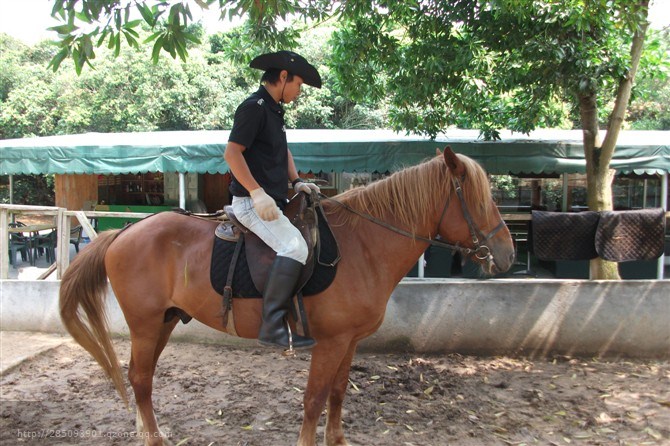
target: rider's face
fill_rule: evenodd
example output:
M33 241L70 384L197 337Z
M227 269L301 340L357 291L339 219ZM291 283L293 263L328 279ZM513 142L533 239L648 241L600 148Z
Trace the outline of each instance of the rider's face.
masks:
M286 79L282 79L285 84L283 90L283 100L285 103L289 103L295 100L300 95L303 82L303 80L299 75L294 75L291 81L286 81ZM282 73L283 78L284 73Z

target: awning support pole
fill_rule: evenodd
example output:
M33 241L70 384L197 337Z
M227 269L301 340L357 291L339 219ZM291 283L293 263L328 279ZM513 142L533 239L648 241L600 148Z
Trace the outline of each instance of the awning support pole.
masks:
M9 205L14 204L13 201L13 196L14 186L13 175L9 175ZM15 215L13 212L11 215L11 222L15 224Z
M667 172L661 175L661 206L667 214L668 208L668 174ZM659 257L657 265L657 279L661 280L664 278L664 274L665 260L666 256L664 254Z
M181 172L179 172L179 207L182 209L186 209L186 187L185 174Z
M568 194L569 190L568 185L568 173L563 173L562 176L562 212L567 212L568 202Z

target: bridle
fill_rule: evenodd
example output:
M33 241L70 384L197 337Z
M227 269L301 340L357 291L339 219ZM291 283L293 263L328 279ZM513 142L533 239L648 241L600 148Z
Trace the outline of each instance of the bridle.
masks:
M487 261L489 267L495 264L493 255L490 249L485 243L495 236L500 230L506 226L502 218L496 227L487 234L485 234L475 225L464 198L460 181L453 175L452 180L457 195L461 204L462 212L468 226L475 249L464 248L471 252L464 252L461 246L460 251L466 255L473 255L478 259ZM441 219L437 226L439 228L449 203L448 199Z
M460 180L453 175L451 177L454 188L460 202L463 214L469 229L474 248L469 248L462 246L457 243L453 244L429 237L420 236L392 225L373 216L355 209L344 203L319 193L320 198L333 202L351 212L369 221L394 232L409 238L427 243L431 245L460 252L464 256L473 256L476 258L487 262L489 271L495 263L494 257L486 243L494 237L505 225L504 221L501 219L497 226L489 233L485 234L475 225L464 198ZM447 197L440 219L437 225L437 234L450 204L450 197Z

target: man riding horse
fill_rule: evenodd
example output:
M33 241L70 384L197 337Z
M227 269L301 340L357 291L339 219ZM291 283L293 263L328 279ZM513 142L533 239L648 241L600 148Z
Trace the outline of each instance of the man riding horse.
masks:
M295 192L306 192L319 191L318 185L300 180L291 152L288 147L282 104L290 103L298 97L303 83L320 89L322 82L317 69L296 53L287 50L259 55L249 64L253 68L264 70L260 88L239 105L235 113L234 122L225 151L224 157L233 175L230 191L233 196L232 205L236 218L248 229L253 232L277 253L269 274L263 295L262 323L258 339L261 344L289 348L289 335L286 318L300 272L308 257L308 246L299 231L282 212L287 201L288 185L290 180ZM307 348L315 345L315 340L293 333L292 338L293 348Z

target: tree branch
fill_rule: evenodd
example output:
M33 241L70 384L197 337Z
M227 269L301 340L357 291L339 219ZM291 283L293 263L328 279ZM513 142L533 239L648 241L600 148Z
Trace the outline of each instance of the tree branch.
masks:
M625 77L620 81L615 100L615 104L609 119L607 131L602 147L601 161L605 160L608 166L613 155L617 139L624 121L635 77L642 53L648 23L647 19L648 15L648 1L643 1L639 6L645 10L645 20L641 22L639 28L635 30L631 47L631 65L629 70Z

